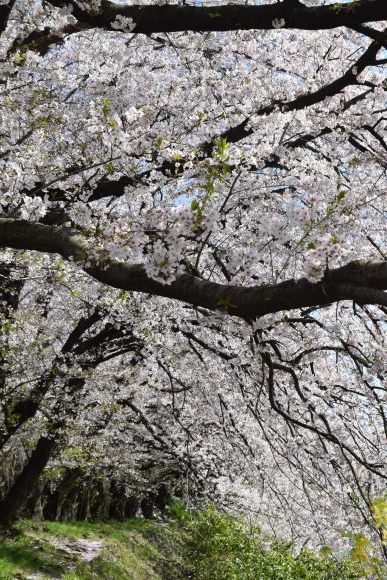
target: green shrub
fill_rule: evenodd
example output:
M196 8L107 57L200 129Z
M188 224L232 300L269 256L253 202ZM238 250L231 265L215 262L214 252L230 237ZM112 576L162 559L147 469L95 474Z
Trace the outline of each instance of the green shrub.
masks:
M183 516L183 525L188 527L190 540L187 559L195 579L202 580L220 579L225 580L282 580L300 579L311 580L342 580L359 578L355 564L348 560L337 560L330 554L317 555L309 550L303 550L297 556L293 553L290 543L273 540L264 537L257 526L250 527L226 514L219 513L213 507L201 512Z

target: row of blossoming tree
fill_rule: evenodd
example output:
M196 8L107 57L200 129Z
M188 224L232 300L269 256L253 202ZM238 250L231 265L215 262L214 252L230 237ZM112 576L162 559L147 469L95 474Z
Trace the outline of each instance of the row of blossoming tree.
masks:
M0 280L2 364L0 371L1 523L7 527L22 510L52 518L123 517L134 514L140 504L145 516L162 507L174 493L190 505L206 499L251 515L268 531L314 545L336 542L340 530L371 528L383 551L383 530L374 525L370 508L374 499L384 495L386 478L387 399L385 338L387 318L386 177L387 158L386 123L387 5L385 0L363 0L343 4L318 0L234 3L113 3L106 0L0 0L0 169Z

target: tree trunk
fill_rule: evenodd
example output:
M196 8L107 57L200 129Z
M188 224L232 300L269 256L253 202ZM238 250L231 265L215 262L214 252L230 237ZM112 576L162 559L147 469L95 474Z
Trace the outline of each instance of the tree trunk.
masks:
M149 519L153 519L154 501L149 497L147 497L142 499L141 504L141 510L144 518Z
M43 520L43 512L42 497L44 489L44 483L41 479L34 487L34 488L31 494L26 503L26 516L32 519L37 520Z
M92 505L91 510L94 518L104 521L108 520L111 507L110 482L107 477L103 477L97 480L95 493L93 497Z
M78 468L68 469L67 471L62 479L57 485L55 491L52 493L48 492L49 486L46 487L47 491L45 495L44 512L44 518L50 520L59 520L63 519L62 510L67 497L71 492L73 488L78 486L78 481L82 474L81 470Z
M160 510L161 514L164 514L165 510L170 499L168 489L166 485L165 484L161 484L155 497L155 503L156 507Z
M56 442L55 438L50 439L46 437L41 437L37 445L30 458L23 469L6 495L0 503L0 525L6 527L10 525L16 517L19 510L24 504L32 491L49 460L55 447Z
M125 503L126 499L121 488L113 478L110 487L110 505L109 518L116 519L122 521L124 518L124 511Z
M79 498L78 494L79 490L78 486L74 485L70 490L66 497L65 497L63 502L61 506L61 510L59 516L58 514L57 520L67 522L67 521L76 519L77 512L78 510Z
M135 496L131 496L127 499L125 507L125 518L134 518L136 515L139 506L139 502L137 498Z

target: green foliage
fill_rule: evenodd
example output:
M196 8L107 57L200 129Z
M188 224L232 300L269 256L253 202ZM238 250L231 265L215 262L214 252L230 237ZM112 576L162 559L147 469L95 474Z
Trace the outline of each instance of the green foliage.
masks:
M347 560L336 560L327 549L319 556L308 550L302 550L298 556L293 553L291 543L265 538L256 525L250 527L226 514L222 514L211 508L202 512L193 514L188 518L183 519L187 527L190 538L189 545L188 562L192 570L194 578L202 580L213 580L218 578L224 580L254 580L258 578L274 580L285 580L298 579L313 580L320 579L341 580L358 578L354 564Z
M108 119L108 124L115 130L117 130L119 127L118 122L116 120L112 119Z
M382 532L383 538L383 542L387 545L387 500L384 498L374 498L371 504L371 511L374 522L376 528Z
M111 100L105 98L102 100L102 104L101 108L104 115L106 116L110 113L111 107Z
M377 532L371 539L362 533L344 532L343 536L351 539L352 544L349 559L355 567L360 577L370 577L379 579L383 579L387 578L387 569L382 562L380 549L387 544L387 501L385 497L379 497L372 500L370 506L370 513L372 520L369 526ZM355 505L359 503L359 496L352 491L347 494L349 498Z
M217 302L217 308L222 311L224 312L228 312L231 307L235 306L227 299L222 299Z
M220 159L225 161L228 157L228 155L229 143L228 143L226 138L220 137L216 142L215 140L216 151L215 156Z
M386 578L386 569L383 565L380 559L376 554L376 550L369 538L361 533L347 533L344 535L352 540L352 546L349 560L352 564L357 572L359 578L370 577L377 579L382 579Z
M341 205L346 195L346 191L340 190L337 195L335 195L327 206L327 212L326 217L328 217L332 215L335 210L339 207L341 207Z
M217 162L216 166L206 162L203 164L206 168L208 170L204 181L201 185L204 192L198 199L193 199L191 205L191 210L196 216L193 226L193 232L198 232L201 230L201 226L206 208L210 202L216 199L215 191L217 182L221 183L225 183L225 176L230 173L231 169L227 162L229 157L229 144L226 138L220 138L214 142L214 152L213 157Z
M174 520L163 524L135 518L124 522L111 521L103 523L77 522L41 522L21 521L16 527L18 536L0 541L0 579L23 578L33 573L41 573L43 578L61 577L65 580L119 579L138 580L193 578L200 580L345 580L367 578L386 578L380 562L369 551L371 542L360 534L346 534L352 538L353 547L349 558L336 559L329 547L323 546L318 554L304 548L297 556L291 543L266 537L256 525L250 526L210 507L202 511L186 511L180 503L174 502L170 507L168 516ZM80 557L62 550L59 544L67 545L79 538L103 542L103 547L91 562L82 561ZM375 525L385 526L385 500L378 498L373 504ZM55 546L50 543L55 537Z
M168 510L168 514L171 518L176 520L181 523L192 521L192 518L196 516L197 512L192 511L188 511L184 508L180 502L174 500L169 506Z

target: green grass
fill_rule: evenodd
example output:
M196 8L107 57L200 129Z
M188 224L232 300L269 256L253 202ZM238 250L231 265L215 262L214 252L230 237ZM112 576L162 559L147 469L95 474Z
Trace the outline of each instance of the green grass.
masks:
M15 536L0 540L0 580L22 579L33 573L42 573L41 578L72 580L173 580L188 578L199 580L351 580L362 578L387 578L387 574L380 561L367 559L335 558L327 548L320 554L307 550L295 555L291 543L269 538L263 535L258 527L248 527L240 521L210 508L200 512L187 512L178 504L171 506L170 515L174 520L167 523L159 523L135 518L123 522L111 521L103 523L77 522L43 522L21 521L14 527ZM67 553L59 546L53 546L52 541L74 547L74 542L79 539L103 542L103 547L91 562L85 562L77 555Z
M41 550L41 542L32 537L26 536L24 534L16 539L6 539L0 542L0 580L6 580L21 577L24 571L45 573L49 577L58 575L63 568L58 562L54 549L48 545L45 549Z
M161 525L141 519L132 519L125 522L90 523L86 522L34 522L26 520L18 522L15 529L17 536L0 541L0 580L24 578L29 574L40 572L46 578L60 577L66 580L112 579L123 580L148 580L167 578L184 578L185 573L182 555L184 532L175 524ZM98 540L103 542L104 546L96 558L91 562L82 562L79 557L52 546L49 540L60 539L65 543L75 539ZM75 570L69 571L70 564L76 565Z

